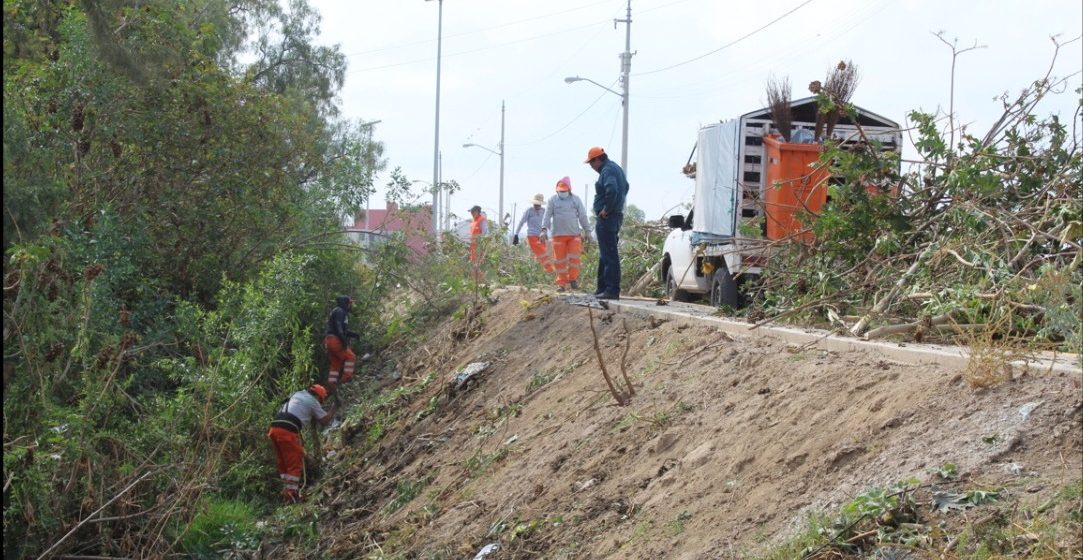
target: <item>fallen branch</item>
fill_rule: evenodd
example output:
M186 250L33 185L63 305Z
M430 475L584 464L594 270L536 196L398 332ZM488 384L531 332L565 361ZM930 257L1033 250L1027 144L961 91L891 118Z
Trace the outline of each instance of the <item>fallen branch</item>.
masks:
M851 333L855 336L862 336L867 330L872 317L883 312L893 303L902 287L908 282L935 247L934 243L919 254L909 268L900 277L889 292L874 305L872 309L859 320L857 324L851 329Z
M927 327L947 324L952 321L950 314L945 314L933 318L928 321L920 321L909 323L883 326L869 331L864 335L864 340L871 340L897 334L913 332L922 327Z
M48 557L52 551L58 547L79 529L87 523L102 511L121 497L143 480L155 471L151 470L145 473L136 480L130 484L119 493L80 522L39 556L36 560L41 560Z
M653 265L633 284L629 290L629 295L639 295L641 291L651 284L661 265L661 259Z

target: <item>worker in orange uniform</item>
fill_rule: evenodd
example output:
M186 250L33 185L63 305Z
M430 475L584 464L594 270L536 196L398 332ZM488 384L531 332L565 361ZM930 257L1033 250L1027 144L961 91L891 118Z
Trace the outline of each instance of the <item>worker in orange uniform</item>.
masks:
M588 214L581 200L571 192L571 180L566 175L556 183L556 195L549 199L542 227L542 236L551 235L558 291L564 291L568 288L579 289L578 282L582 244L590 241Z
M488 234L488 226L486 217L480 206L476 205L469 210L472 217L470 229L471 240L470 243L470 261L475 265L475 273L478 266L481 255L481 251L477 249L477 237Z
M277 467L284 485L283 497L286 504L297 503L300 499L300 486L304 469L304 451L301 441L301 432L314 420L321 425L328 425L334 417L338 405L333 405L329 411L323 410L322 405L328 394L327 390L323 385L315 384L304 390L298 391L283 403L272 420L268 433L274 447Z
M530 248L538 262L547 273L554 273L554 267L549 256L549 252L546 242L540 237L542 224L546 211L543 207L546 201L543 195L539 193L532 198L532 206L525 210L513 237L512 245L517 245L519 241L519 233L525 223L527 227L527 238Z
M340 381L339 377L341 372L341 382L346 382L353 378L356 356L349 346L349 338L359 338L359 335L348 328L348 316L353 304L353 299L349 296L343 295L336 298L336 306L329 314L324 344L330 363L329 373L327 381L331 390L335 390Z

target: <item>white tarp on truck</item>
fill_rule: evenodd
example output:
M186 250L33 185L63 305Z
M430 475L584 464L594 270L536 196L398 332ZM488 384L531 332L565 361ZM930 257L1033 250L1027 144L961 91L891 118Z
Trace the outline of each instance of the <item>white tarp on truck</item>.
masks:
M732 238L736 232L738 194L737 181L738 177L739 119L733 119L725 122L712 124L701 128L698 135L693 216L693 241Z

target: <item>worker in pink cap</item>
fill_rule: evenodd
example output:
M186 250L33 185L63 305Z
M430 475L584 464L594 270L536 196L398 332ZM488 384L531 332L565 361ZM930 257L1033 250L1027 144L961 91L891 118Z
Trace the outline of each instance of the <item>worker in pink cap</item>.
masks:
M548 235L552 242L555 269L557 274L558 291L564 291L568 288L579 289L578 280L582 247L583 242L589 242L589 224L587 212L581 200L571 192L571 180L566 175L556 183L556 195L549 199L541 231L543 236Z

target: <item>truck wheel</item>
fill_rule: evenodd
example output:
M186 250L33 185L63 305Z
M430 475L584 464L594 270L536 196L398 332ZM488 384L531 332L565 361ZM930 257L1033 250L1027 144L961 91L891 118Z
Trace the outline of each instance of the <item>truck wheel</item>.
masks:
M727 267L723 261L719 267L714 271L711 281L710 298L710 302L713 307L718 307L727 306L731 308L737 308L739 304L739 296L737 284L729 272Z
M683 302L687 302L691 300L689 293L687 291L677 288L677 283L674 277L672 267L667 271L666 278L666 296L672 301Z

